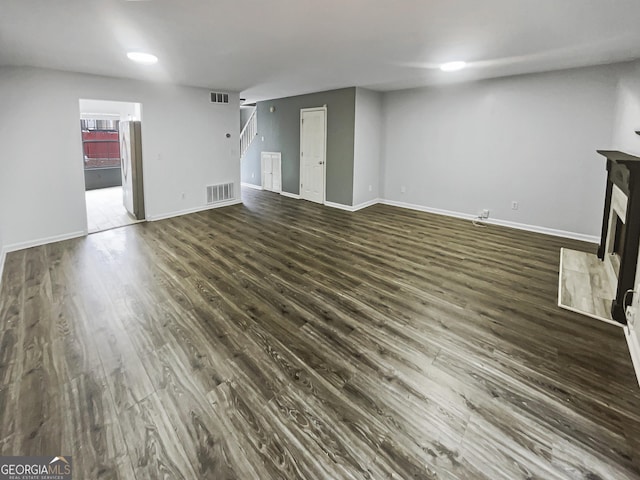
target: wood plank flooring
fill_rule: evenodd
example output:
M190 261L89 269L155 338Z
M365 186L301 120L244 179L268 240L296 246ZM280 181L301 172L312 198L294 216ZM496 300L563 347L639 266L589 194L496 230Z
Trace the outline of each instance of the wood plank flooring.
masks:
M243 191L244 204L156 222L144 223L8 254L0 296L0 455L73 455L77 479L374 479L397 478L442 479L640 479L640 394L621 329L556 307L560 247L592 251L592 245L499 227L477 228L462 220L378 205L353 214L256 190Z

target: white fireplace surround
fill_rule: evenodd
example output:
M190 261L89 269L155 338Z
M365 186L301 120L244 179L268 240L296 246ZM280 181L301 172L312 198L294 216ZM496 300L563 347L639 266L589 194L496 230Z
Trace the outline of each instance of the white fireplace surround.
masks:
M619 256L615 255L615 240L617 232L617 224L618 220L624 224L627 214L628 197L617 185L613 185L611 203L611 209L609 217L609 223L607 232L606 245L607 260L612 263L612 265L617 273L619 269Z

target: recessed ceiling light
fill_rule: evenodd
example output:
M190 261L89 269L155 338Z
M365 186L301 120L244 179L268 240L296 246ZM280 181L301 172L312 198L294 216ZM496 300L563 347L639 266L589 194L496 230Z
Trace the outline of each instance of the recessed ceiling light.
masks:
M466 67L466 62L462 61L453 61L455 62L450 62L442 64L440 67L441 70L447 72L451 72L460 70Z
M127 57L131 60L135 62L147 65L151 65L158 62L158 58L154 55L148 53L138 52L128 52Z

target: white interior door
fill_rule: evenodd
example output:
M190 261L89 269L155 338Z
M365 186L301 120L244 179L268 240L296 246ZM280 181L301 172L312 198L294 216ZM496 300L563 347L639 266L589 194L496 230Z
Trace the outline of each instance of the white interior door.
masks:
M301 136L300 167L300 192L301 198L319 203L324 203L325 195L326 138L326 108L301 109Z
M262 151L261 159L262 161L262 185L263 189L268 190L272 190L272 162L271 155Z
M272 153L272 191L277 192L282 192L282 184L281 157L281 153Z
M133 190L132 158L131 145L131 126L130 122L120 122L119 130L120 138L121 169L123 200L123 205L130 214L134 215Z
M266 190L277 192L281 192L282 177L281 170L281 152L261 152L262 187Z

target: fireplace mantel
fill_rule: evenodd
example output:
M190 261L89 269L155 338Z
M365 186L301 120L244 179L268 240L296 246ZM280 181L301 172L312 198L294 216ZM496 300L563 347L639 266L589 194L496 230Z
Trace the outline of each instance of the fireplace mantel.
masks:
M605 150L598 150L598 153L606 157L607 183L601 237L598 253L600 260L607 261L614 242L620 244L619 259L619 268L617 274L616 294L611 306L611 313L613 320L626 325L626 319L624 309L625 293L629 290L633 290L634 286L640 241L640 157L619 151ZM621 221L624 226L623 233L616 232L616 225ZM617 241L612 237L617 234L621 236ZM631 300L630 294L627 299L627 305Z

